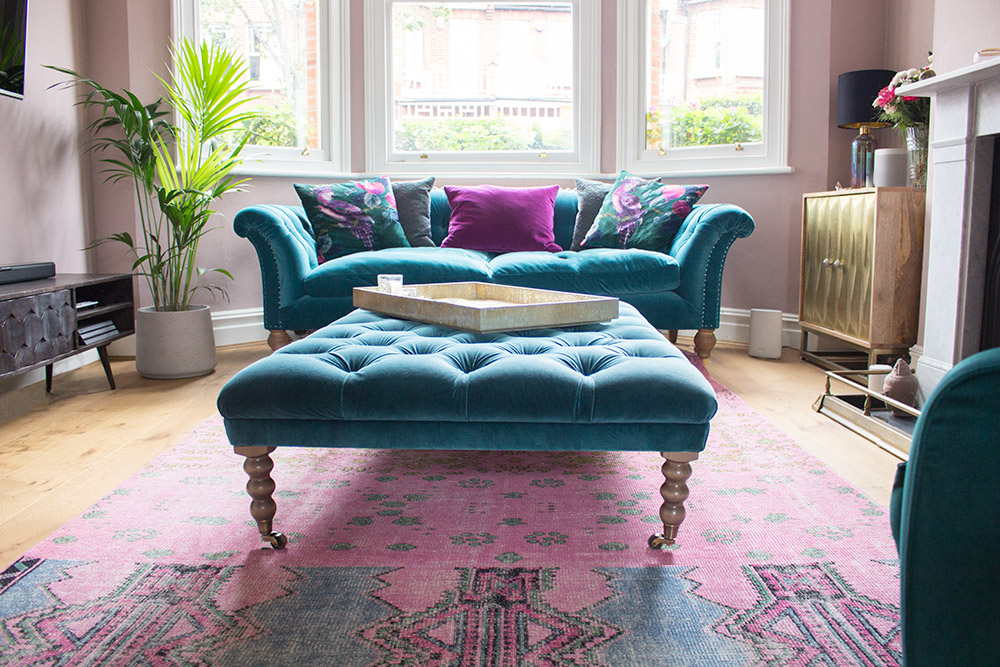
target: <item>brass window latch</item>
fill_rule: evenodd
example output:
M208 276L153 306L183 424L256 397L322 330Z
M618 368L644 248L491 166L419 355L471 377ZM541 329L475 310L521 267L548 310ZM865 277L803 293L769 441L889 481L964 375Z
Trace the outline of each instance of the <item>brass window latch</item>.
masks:
M735 147L735 151L740 152L738 151L743 151L744 149L741 142L736 142Z

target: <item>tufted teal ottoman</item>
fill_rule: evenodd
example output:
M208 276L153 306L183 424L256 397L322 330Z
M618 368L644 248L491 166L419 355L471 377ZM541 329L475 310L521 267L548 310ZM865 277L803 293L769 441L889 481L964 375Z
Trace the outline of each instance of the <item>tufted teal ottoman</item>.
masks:
M252 513L263 539L281 549L286 537L271 530L276 509L269 453L279 446L409 449L658 451L664 456L661 516L665 532L650 537L650 547L673 544L684 515L692 462L704 448L717 403L713 389L697 369L629 304L621 303L619 317L605 324L498 334L475 334L358 310L238 372L223 388L217 401L230 442L245 459Z

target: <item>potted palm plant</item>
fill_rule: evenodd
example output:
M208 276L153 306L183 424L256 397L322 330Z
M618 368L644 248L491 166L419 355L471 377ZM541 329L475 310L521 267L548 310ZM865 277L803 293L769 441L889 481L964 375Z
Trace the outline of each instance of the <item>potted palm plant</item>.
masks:
M113 91L71 70L52 67L72 77L66 85L83 87L88 92L78 103L101 113L87 128L94 137L90 149L111 153L102 159L109 182L131 182L138 201L139 228L136 238L127 230L93 242L88 249L109 242L122 243L133 257L133 270L144 279L154 305L137 310L136 367L142 376L157 378L193 377L211 372L217 363L209 306L193 304L193 297L203 290L225 295L225 289L209 281L211 275L233 278L225 269L203 269L196 264L199 242L210 229L213 202L247 182L233 175L249 135L244 126L260 114L249 109L247 68L242 58L218 46L203 42L199 47L187 40L172 50L173 72L170 82L162 79L167 104L175 112L176 122L168 121L163 97L146 105L129 91Z

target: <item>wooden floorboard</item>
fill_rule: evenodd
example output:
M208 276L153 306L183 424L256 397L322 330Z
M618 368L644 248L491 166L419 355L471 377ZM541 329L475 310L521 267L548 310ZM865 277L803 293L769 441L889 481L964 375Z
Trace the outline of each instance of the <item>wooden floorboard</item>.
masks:
M801 360L796 349L785 348L779 360L765 360L748 357L745 346L720 344L714 350L706 365L712 375L790 437L850 482L855 487L883 505L888 505L896 467L900 459L816 411L810 407L825 387L825 370Z
M130 359L112 361L118 389L109 392L101 365L97 362L56 377L52 394L46 396L42 383L0 395L0 535L0 568L6 568L16 558L105 495L216 412L215 400L223 384L237 371L270 352L264 342L220 348L217 370L206 377L181 380L148 380L138 376ZM873 499L887 505L897 459L866 440L810 409L823 387L824 371L800 360L794 350L786 349L780 361L749 358L745 347L719 343L706 365L710 373L775 425ZM691 341L682 338L679 345L691 350Z
M109 391L99 362L55 377L53 392L47 396L41 383L0 396L4 405L0 430L0 533L6 536L0 544L0 568L5 568L22 553L108 493L216 412L215 400L223 384L239 370L270 352L265 343L220 347L217 370L205 377L179 380L147 380L136 373L133 359L111 361L118 389Z

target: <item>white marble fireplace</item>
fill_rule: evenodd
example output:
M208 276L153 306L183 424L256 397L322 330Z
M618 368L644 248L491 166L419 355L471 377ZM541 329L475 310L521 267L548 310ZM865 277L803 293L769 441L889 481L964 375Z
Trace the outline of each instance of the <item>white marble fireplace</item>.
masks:
M1000 134L1000 59L992 59L901 88L899 94L933 97L931 129L931 167L928 188L929 217L925 240L924 311L922 322L922 349L915 349L916 371L924 398L953 365L979 351L986 268L987 241L994 162L995 135Z

